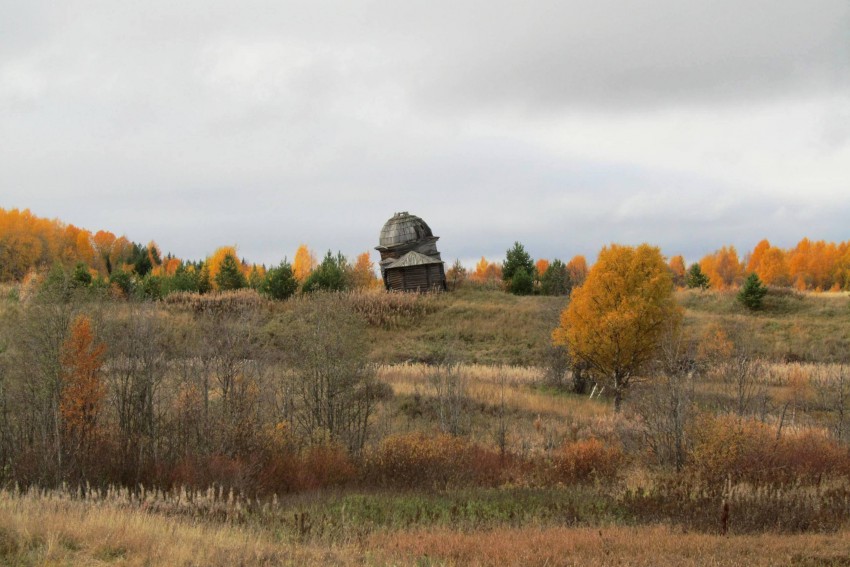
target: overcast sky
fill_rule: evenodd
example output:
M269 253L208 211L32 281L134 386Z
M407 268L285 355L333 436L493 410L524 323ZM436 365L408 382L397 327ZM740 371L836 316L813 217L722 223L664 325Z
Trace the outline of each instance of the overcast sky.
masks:
M234 243L249 261L276 263L304 241L320 254L330 248L351 255L375 247L382 224L396 211L408 210L429 222L445 260L500 259L516 239L535 257L567 259L580 252L592 259L604 244L649 242L692 261L726 243L748 251L762 238L791 247L802 237L850 240L850 4L847 0L589 1L239 1L0 1L0 208L24 208L92 230L107 229L142 243L152 239L181 258L200 259L222 245Z

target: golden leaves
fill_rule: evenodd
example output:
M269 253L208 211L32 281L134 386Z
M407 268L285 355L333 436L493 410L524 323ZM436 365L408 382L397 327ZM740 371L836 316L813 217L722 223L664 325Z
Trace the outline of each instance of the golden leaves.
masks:
M644 244L636 248L614 244L601 250L597 263L591 269L583 286L574 289L569 306L562 312L560 325L553 333L554 343L566 345L574 356L589 364L592 372L600 379L614 378L625 382L648 362L660 339L666 322L679 320L680 313L673 299L671 275L658 248Z
M306 244L301 244L298 248L295 255L292 266L295 279L302 285L318 264L314 253L308 248Z

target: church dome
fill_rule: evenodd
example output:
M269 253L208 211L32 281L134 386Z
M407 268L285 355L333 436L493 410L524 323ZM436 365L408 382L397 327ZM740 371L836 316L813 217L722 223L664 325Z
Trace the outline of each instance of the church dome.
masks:
M431 229L420 217L404 212L398 212L385 223L380 233L379 243L381 247L392 247L417 241L434 236Z

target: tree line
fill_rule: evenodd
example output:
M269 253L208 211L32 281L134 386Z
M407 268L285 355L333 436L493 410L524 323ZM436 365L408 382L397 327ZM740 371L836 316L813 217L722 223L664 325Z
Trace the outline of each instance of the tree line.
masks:
M58 264L77 273L79 281L108 286L127 295L134 294L155 298L177 291L205 292L250 287L274 297L286 297L296 290L358 288L380 286L368 251L350 261L340 254L327 253L320 261L306 245L300 245L291 264L286 260L271 268L241 260L234 245L220 247L206 259L195 261L182 260L162 251L154 241L144 245L103 230L94 233L57 220L40 218L25 210L0 208L0 282L23 281ZM763 240L741 258L734 246L725 246L687 267L682 255L674 255L668 262L674 286L725 289L740 287L749 274L756 274L763 285L822 291L850 290L850 241L836 243L803 238L794 248L783 249ZM517 242L506 252L504 262L492 262L483 257L470 271L457 260L447 271L448 284L457 286L467 282L486 287L501 288L519 294L563 295L582 284L590 266L584 256L578 254L566 263L558 259L534 261L521 243ZM290 271L297 285L291 293ZM218 274L223 264L227 264L223 275Z
M794 248L783 249L773 245L766 239L759 242L751 252L740 258L734 246L725 246L707 255L686 269L684 259L681 255L671 257L669 265L676 287L727 289L740 287L750 274L755 274L764 285L776 287L792 287L798 290L827 291L850 290L850 241L841 242L813 241L804 237Z

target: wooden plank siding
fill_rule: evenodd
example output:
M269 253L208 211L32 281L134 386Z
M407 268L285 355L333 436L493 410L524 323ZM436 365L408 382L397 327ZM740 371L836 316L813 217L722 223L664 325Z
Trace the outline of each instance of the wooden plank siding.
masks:
M445 290L445 281L444 268L442 263L436 263L432 264L392 269L386 270L386 279L387 289L401 291L422 292L438 290Z

